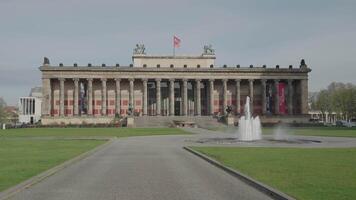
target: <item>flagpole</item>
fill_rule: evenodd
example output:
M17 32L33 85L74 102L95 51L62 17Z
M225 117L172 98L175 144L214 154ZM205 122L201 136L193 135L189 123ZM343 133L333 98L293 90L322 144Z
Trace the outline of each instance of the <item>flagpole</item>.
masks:
M174 36L173 39L173 57L175 57L175 45Z

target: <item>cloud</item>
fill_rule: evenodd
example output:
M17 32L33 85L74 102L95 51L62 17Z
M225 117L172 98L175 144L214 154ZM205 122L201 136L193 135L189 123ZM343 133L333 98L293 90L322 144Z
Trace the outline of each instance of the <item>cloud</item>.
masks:
M182 47L176 51L180 54L201 54L203 44L212 43L217 52L217 64L223 64L247 66L251 64L257 66L262 64L287 66L292 63L297 68L301 58L305 58L312 70L309 84L312 91L325 87L329 82L337 80L356 83L352 75L356 73L355 42L356 25L353 21L356 17L354 10L356 2L343 0L335 2L330 0L300 1L273 0L267 1L252 0L246 1L221 1L184 0L178 1L160 0L146 1L140 0L128 1L106 0L101 1L91 0L84 1L78 0L31 0L27 1L15 0L1 0L0 5L0 75L0 95L5 97L7 103L16 102L19 96L27 95L31 87L40 84L40 73L38 69L44 56L48 56L53 64L63 63L71 65L75 62L84 65L88 63L99 64L103 63L110 64L119 63L125 66L131 62L132 50L136 42L145 42L148 54L172 54L172 35L177 34L182 40Z

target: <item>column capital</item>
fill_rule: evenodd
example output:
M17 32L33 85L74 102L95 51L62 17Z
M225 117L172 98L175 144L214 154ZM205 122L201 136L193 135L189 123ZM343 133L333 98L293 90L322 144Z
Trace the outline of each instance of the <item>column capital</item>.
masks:
M87 81L92 82L93 80L93 78L87 78Z
M134 82L135 79L133 78L129 78L129 80L128 78L129 82Z
M102 78L100 79L102 82L106 82L108 80L106 78Z
M120 82L121 80L121 78L116 78L114 79L116 82Z
M196 82L201 82L201 79L195 79Z
M255 79L248 79L248 80L250 83L255 81L253 80Z
M266 79L262 79L260 80L262 84L266 84L267 80Z
M73 80L75 83L79 82L79 78L73 78Z
M187 83L188 81L189 80L185 78L181 80L184 82Z
M236 83L240 83L241 81L241 79L235 79Z
M175 82L175 79L174 78L170 78L169 81L170 82Z
M294 80L293 79L289 79L287 80L288 84L292 84Z
M59 81L65 81L65 78L58 78Z
M140 79L144 82L148 82L148 80L149 79L145 78Z
M216 79L208 79L210 80L208 81L213 83L215 80Z
M155 81L157 82L161 82L161 78L156 78Z
M225 85L228 81L228 79L222 79L222 81Z
M274 79L274 83L276 84L279 83L280 80L278 79Z

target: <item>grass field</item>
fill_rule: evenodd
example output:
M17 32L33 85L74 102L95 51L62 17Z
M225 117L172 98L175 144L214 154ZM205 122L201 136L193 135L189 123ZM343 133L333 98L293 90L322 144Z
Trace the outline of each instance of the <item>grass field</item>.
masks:
M181 129L173 128L28 128L26 129L9 129L0 131L0 137L91 137L95 136L104 137L122 137L135 136L158 135L169 135L186 134L190 134Z
M65 161L89 150L105 142L104 140L28 140L0 139L0 191L12 186L40 173Z
M282 191L298 199L311 199L336 200L356 199L356 148L321 149L301 148L251 148L229 147L194 147L194 149L214 158L227 166L234 168L253 178Z
M316 136L337 137L356 137L356 128L333 127L297 127L299 128L294 127L290 127L285 130L289 132L288 133L297 135ZM209 128L209 130L219 131L224 132L228 132L232 133L237 131L238 127L226 127L224 128ZM262 133L265 135L273 134L276 129L277 128L270 127L266 127L262 129Z
M159 135L190 134L180 129L172 128L29 128L25 129L16 129L0 130L0 192L29 178L68 160L106 142L106 140L77 140L74 138L107 137L123 137L136 136Z

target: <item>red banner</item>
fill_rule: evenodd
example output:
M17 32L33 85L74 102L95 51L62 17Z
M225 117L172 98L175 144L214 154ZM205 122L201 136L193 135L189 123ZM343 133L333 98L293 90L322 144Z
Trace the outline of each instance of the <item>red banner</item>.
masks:
M286 84L284 83L279 83L278 88L279 92L278 90L279 100L279 113L282 114L287 114L286 103L285 94L285 90Z

